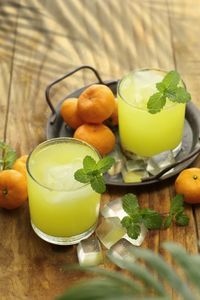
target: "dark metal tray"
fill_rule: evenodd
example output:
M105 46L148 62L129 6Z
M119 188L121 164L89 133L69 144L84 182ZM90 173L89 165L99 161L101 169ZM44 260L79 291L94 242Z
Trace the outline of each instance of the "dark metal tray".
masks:
M177 174L185 168L189 166L196 158L200 152L199 136L200 128L200 112L198 108L191 102L189 102L186 108L186 112L184 128L184 132L182 142L182 149L176 157L176 162L168 166L155 176L151 176L145 179L140 182L130 183L124 183L121 176L113 176L105 175L106 183L110 185L125 186L141 186L149 184L157 183L161 181L165 180ZM103 81L96 70L90 66L84 65L69 72L63 76L53 82L47 86L45 93L47 102L52 112L48 119L46 133L47 139L58 137L72 137L74 131L64 123L62 118L60 114L60 107L63 101L67 99L67 98L78 97L86 87L86 86L83 87L66 96L61 100L60 100L57 105L55 109L50 99L50 91L52 87L66 78L70 76L76 72L83 69L88 69L92 71L96 76L98 80L98 83L105 84L116 94L117 85L118 81ZM173 171L167 172L173 168Z

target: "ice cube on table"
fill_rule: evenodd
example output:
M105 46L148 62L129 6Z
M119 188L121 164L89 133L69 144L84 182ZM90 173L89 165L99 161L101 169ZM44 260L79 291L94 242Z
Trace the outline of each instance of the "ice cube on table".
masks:
M146 227L142 224L140 225L141 229L141 232L137 239L133 239L128 236L128 234L126 234L122 237L131 243L132 245L136 246L140 246L144 240L146 236L148 231Z
M109 259L113 257L114 258L118 259L117 265L122 268L124 268L123 263L123 261L130 263L134 263L135 259L135 257L133 253L133 249L135 248L130 242L123 238L122 238L109 249L106 254ZM122 262L120 261L123 260Z
M90 238L83 240L78 244L77 249L77 253L79 264L82 266L93 266L101 264L103 261L103 256L100 243L96 237L90 237Z
M126 231L124 227L122 226L119 218L117 217L110 217L102 220L102 223L98 226L96 230L96 234L99 239L106 248L108 249L125 235Z
M103 207L101 210L101 214L104 218L117 217L121 220L126 216L127 216L127 214L123 209L122 204L122 200L121 198L117 198L117 199L111 201L105 205ZM140 246L146 237L147 231L146 227L142 224L141 225L141 232L138 238L137 239L133 239L131 238L126 234L122 237L124 238L130 242L132 244L136 246Z
M105 205L103 207L100 212L101 212L101 214L104 218L113 217L118 217L121 221L123 218L123 217L127 215L125 211L123 209L122 204L122 200L121 198L117 198L117 199L111 201Z
M169 165L175 162L175 159L172 151L170 150L171 151L166 151L156 155L152 157L148 160L147 166L147 170L150 174L155 175L157 174L163 169ZM171 172L174 170L172 169L169 171L167 172Z

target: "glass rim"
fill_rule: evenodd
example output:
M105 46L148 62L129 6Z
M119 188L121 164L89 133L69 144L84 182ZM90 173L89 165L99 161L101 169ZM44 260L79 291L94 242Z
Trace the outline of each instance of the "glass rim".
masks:
M79 139L74 138L70 137L55 137L57 138L52 138L44 141L40 143L32 150L28 156L26 163L26 167L28 175L32 178L35 183L36 183L40 186L50 191L61 192L74 192L82 189L89 185L90 185L90 183L86 183L81 186L77 188L72 189L68 189L60 188L61 189L52 188L47 185L40 183L33 175L30 169L30 160L32 156L37 150L41 149L46 146L50 145L54 143L70 142L84 145L91 149L96 153L100 160L101 158L101 156L97 149L88 143Z
M137 106L127 101L126 97L123 96L120 90L120 86L124 80L132 74L134 74L138 72L152 71L157 71L162 73L167 74L167 71L161 69L155 68L142 68L140 69L136 69L132 71L131 71L125 75L118 81L117 88L117 95L119 95L122 100L130 106L138 110L148 112L148 110L144 108L137 107ZM171 100L171 105L170 105L166 107L162 107L164 108L159 112L161 112L165 110L169 110L171 109L178 104L184 104L182 103L172 102ZM180 80L185 88L187 87L182 79Z

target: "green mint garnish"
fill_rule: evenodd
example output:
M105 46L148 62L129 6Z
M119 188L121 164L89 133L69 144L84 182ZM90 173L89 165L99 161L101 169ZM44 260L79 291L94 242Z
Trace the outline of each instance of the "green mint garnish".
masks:
M157 212L147 208L140 208L136 195L129 193L122 197L122 205L124 210L128 215L123 218L121 222L124 228L125 227L126 228L128 236L134 239L137 239L141 231L141 229L140 225L143 223L147 229L160 229L162 224L162 219L161 215Z
M138 200L137 199L136 195L129 193L125 195L124 195L122 199L122 205L125 212L129 215L135 214L135 212L137 212L139 208Z
M141 208L140 212L142 216L142 220L146 228L151 230L160 229L162 224L162 219L161 215L157 212L153 210L146 208L142 209Z
M134 194L129 193L122 197L122 205L124 210L128 215L123 218L121 222L123 227L126 227L127 233L130 238L137 239L141 232L141 224L144 224L147 229L152 230L161 229L161 228L165 229L169 227L174 219L177 225L184 226L188 225L189 220L188 216L184 212L183 203L183 199L182 195L177 195L172 199L171 204L169 215L163 222L163 218L160 213L151 209L147 208L140 208L137 198Z
M13 149L8 145L2 141L0 141L0 170L2 170L11 169L14 162L15 162L16 158L16 151Z
M107 156L97 162L91 157L90 156L86 156L83 161L83 168L76 171L74 175L75 179L80 182L83 183L90 183L93 190L100 194L105 192L106 190L106 186L103 174L109 170L114 163L115 161L113 157Z
M164 229L169 228L173 220L174 219L177 225L181 226L185 226L188 225L189 221L189 217L184 213L183 198L183 196L178 194L172 199L171 204L169 215L165 220L163 224L163 227Z
M161 82L157 83L156 86L158 92L154 93L149 99L147 105L148 111L153 114L160 112L165 105L166 104L166 100L168 99L173 102L182 103L186 103L190 101L191 99L191 95L187 92L185 88L183 87L178 86L179 82L180 82L181 78L178 72L174 70L175 71L172 71L168 72Z

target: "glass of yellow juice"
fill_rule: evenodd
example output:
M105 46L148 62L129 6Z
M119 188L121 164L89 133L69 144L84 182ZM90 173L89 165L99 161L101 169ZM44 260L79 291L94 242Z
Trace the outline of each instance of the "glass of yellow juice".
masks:
M28 185L29 204L31 221L32 228L38 236L47 241L54 244L66 245L75 244L91 235L94 231L97 223L100 203L100 195L93 190L89 184L82 184L74 179L74 174L76 170L83 167L83 158L88 155L98 161L100 156L96 150L85 142L72 138L55 138L42 143L35 148L29 156L27 163Z
M181 147L181 144L183 132L185 111L185 103L177 103L167 100L165 106L160 112L153 114L149 113L147 109L147 103L150 96L157 92L156 87L156 83L161 82L167 72L155 69L143 69L141 70L137 70L126 75L119 83L117 92L118 96L119 132L122 148L125 152L144 157L151 157L162 152L169 150L176 150ZM180 86L184 83L181 81Z

